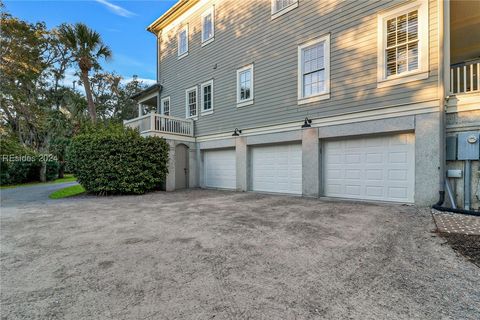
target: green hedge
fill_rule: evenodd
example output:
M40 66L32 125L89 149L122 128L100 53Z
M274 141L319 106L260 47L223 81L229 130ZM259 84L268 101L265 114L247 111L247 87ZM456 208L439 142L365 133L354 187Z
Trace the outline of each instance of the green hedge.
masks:
M42 164L42 161L46 160L46 177L47 181L55 179L58 174L59 164L56 160L50 159L50 155L41 155L23 146L13 139L3 138L0 141L0 185L17 184L38 181L40 181L40 172Z
M67 166L87 192L98 194L142 194L151 190L158 189L165 180L168 169L168 145L164 139L156 137L141 137L137 131L116 125L92 128L74 138L67 150Z

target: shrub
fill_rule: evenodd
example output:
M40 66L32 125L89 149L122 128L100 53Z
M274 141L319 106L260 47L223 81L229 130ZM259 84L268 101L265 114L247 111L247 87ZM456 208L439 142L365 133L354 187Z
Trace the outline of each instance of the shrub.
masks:
M60 167L60 163L57 161L51 160L46 162L46 180L49 181L56 179L58 176L59 171Z
M42 164L42 157L36 152L22 145L14 138L3 137L0 141L0 152L1 156L0 161L0 185L22 183L36 181L40 181L40 171ZM49 160L47 163L47 180L52 180L57 177L59 165L57 161Z
M0 185L11 184L16 184L36 181L40 181L41 157L38 153L23 146L16 140L2 137L0 141ZM49 160L47 163L47 172L46 176L47 180L52 180L57 177L59 165L57 161Z
M142 194L148 191L159 188L166 177L168 160L168 145L164 139L156 137L141 137L137 131L117 125L111 125L106 127L89 128L83 133L73 138L71 143L67 150L67 165L82 186L89 192L99 194Z

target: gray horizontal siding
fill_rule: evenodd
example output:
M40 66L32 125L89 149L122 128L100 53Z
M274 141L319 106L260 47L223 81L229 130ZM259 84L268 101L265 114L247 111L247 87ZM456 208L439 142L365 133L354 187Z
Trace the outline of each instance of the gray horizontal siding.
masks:
M236 127L245 129L294 121L300 121L305 117L316 118L377 109L383 107L434 100L437 96L438 53L437 14L436 0L431 0L429 5L430 25L430 50L429 54L430 68L430 77L425 80L391 87L377 88L377 13L405 1L336 1L300 0L299 7L274 20L270 19L270 1L246 0L218 0L210 2L215 6L215 41L205 46L201 46L200 18L203 8L188 18L190 36L189 41L189 55L183 59L177 60L176 28L162 35L160 73L160 80L163 86L162 96L171 96L172 116L185 117L185 90L214 78L214 113L200 117L196 122L196 134L201 135L233 131ZM298 45L327 33L331 33L331 99L299 106L297 102L297 51ZM236 108L236 69L254 63L254 80L255 104L240 108Z

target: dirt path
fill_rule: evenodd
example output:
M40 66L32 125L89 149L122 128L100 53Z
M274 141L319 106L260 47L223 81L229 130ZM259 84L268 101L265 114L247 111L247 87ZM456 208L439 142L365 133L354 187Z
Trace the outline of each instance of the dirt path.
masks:
M1 223L1 310L4 319L324 319L477 319L480 312L480 269L455 252L435 233L431 215L413 207L345 202L328 202L305 198L200 190L169 193L154 193L143 196L109 197L99 198L87 196L54 202L30 203L2 208Z

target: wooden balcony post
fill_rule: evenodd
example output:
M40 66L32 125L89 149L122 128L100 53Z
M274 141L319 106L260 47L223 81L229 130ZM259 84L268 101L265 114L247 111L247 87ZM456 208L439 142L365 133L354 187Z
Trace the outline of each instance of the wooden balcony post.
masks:
M153 131L155 130L155 113L152 111L150 114L150 130Z

